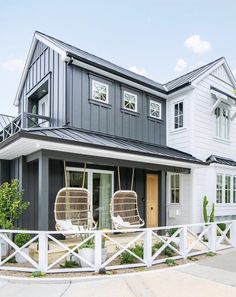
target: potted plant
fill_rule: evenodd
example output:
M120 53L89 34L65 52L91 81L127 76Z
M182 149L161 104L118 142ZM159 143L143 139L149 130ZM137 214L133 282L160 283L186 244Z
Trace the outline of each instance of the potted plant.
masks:
M15 221L20 218L22 214L29 206L29 202L23 200L23 191L19 189L19 180L12 180L11 183L5 182L0 187L0 229L13 229ZM0 242L2 251L2 256L8 256L10 248L8 243L3 239L0 238ZM4 233L4 237L5 236L12 238L9 233Z
M14 242L19 248L23 246L28 242L31 240L32 236L30 234L26 233L18 233L15 235ZM17 253L15 257L17 263L25 263L28 261L19 253ZM29 248L27 245L27 247L22 249L21 251L28 255L29 255Z

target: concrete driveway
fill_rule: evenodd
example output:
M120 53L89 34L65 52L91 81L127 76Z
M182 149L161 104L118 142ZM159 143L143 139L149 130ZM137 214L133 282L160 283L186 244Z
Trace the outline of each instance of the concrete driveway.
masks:
M0 280L0 297L40 297L44 296L57 297L75 297L73 296L91 297L152 297L156 296L161 297L172 297L176 296L187 297L232 297L236 296L236 249L231 251L199 262L169 269L154 271L141 272L127 275L119 275L92 279L74 282L65 281L58 283L36 283L35 281L15 282L4 280Z

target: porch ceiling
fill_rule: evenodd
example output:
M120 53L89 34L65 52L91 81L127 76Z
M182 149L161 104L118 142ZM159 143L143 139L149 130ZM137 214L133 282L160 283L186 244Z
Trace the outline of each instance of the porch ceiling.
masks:
M92 156L96 156L113 159L155 164L189 168L197 167L206 165L207 164L190 155L174 149L164 146L152 145L135 141L102 135L70 128L42 128L40 129L22 130L5 141L0 144L0 159L5 159L10 160L23 155L26 156L42 149L47 150L71 153Z

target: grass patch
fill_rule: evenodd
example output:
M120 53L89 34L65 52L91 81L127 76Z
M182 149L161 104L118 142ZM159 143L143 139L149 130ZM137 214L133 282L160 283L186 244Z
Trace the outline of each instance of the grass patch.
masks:
M38 277L42 277L46 275L46 273L39 271L34 271L36 272L32 272L31 277L35 278Z
M206 256L212 257L216 255L217 254L213 252L209 252L205 254L207 255Z
M65 263L60 265L61 268L77 268L81 266L77 263L78 262L73 261L65 261Z
M173 266L178 265L176 261L173 259L166 259L165 264L167 264L169 266Z

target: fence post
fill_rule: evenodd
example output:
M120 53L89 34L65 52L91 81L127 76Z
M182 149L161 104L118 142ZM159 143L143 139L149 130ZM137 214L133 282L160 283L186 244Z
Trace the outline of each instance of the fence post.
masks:
M39 265L39 269L40 271L45 273L47 272L48 262L48 238L46 233L44 232L40 232L39 235L39 240L38 238L39 244L38 257Z
M99 272L100 268L101 268L102 260L102 231L95 231L95 253L94 257L95 257L94 261L95 265L95 272Z
M148 267L152 266L152 229L147 229L145 230L144 243L144 260L147 266Z
M182 229L182 231L180 233L180 252L184 259L188 258L187 257L187 247L188 249L187 240L187 226L183 226Z
M206 235L208 235L209 246L212 252L215 252L216 250L216 246L217 234L217 230L216 223L212 223L210 229L208 230Z
M230 232L230 240L233 247L236 247L236 220L232 221L232 226Z

